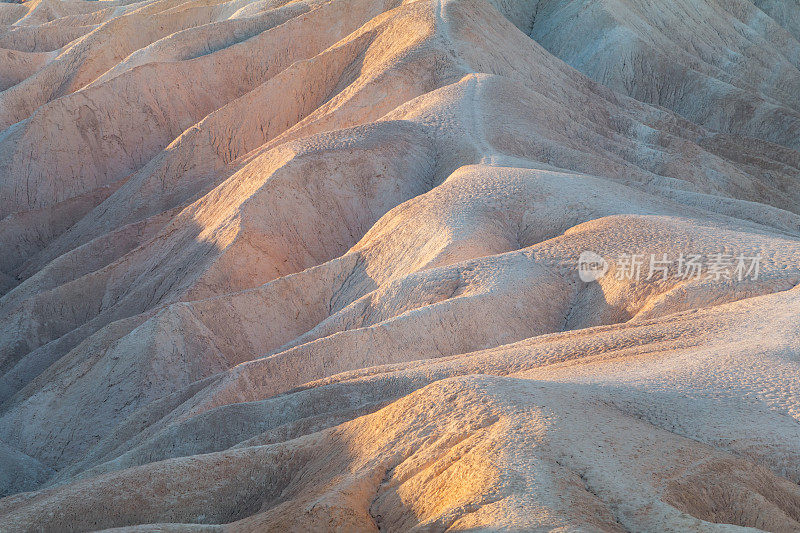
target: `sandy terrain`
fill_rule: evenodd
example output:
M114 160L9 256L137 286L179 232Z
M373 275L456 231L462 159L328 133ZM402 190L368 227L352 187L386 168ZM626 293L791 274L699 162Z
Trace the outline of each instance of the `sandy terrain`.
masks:
M791 0L30 0L0 4L0 492L0 531L478 531L800 531L800 1ZM605 261L602 275L585 278L584 254Z

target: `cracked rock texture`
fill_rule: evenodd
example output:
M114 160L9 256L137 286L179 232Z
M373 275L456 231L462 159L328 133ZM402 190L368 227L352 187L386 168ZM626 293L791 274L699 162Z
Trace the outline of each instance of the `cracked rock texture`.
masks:
M0 4L0 492L0 531L452 531L800 531L800 1L788 0L29 0ZM648 276L649 255L676 260L683 255L760 257L758 276ZM578 259L585 250L609 258L609 273L589 283L578 278ZM626 276L620 255L645 257L640 277Z

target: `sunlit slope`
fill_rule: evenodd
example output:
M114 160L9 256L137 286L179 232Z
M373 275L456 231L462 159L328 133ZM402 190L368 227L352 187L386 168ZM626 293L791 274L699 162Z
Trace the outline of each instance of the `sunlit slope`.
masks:
M800 529L800 292L800 4L738 0L606 1L515 0L226 2L163 0L136 2L43 0L0 5L0 350L0 495L0 521L9 531L90 530L136 525L140 531L545 529L619 531L735 531L741 526L782 532ZM678 276L649 272L649 257L695 257L758 258L758 272ZM589 283L578 277L579 256L587 250L610 260L607 275ZM634 275L618 257L642 257L641 275Z

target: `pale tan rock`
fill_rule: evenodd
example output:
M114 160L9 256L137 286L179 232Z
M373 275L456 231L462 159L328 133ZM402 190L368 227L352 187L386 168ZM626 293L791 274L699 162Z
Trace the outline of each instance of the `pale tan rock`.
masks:
M494 531L795 531L800 529L800 90L800 7L795 0L534 1L504 0L258 0L33 0L0 8L0 459L0 531ZM721 253L760 258L758 278L648 276L646 257ZM578 278L578 257L589 250L610 260L606 276L588 283ZM640 278L625 276L619 258L627 253L645 258Z

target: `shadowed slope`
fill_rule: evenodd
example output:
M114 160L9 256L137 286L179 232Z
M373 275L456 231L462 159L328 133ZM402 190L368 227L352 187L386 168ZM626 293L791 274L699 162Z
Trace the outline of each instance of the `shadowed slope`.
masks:
M786 532L800 527L798 288L800 281L799 42L796 4L737 0L600 2L455 0L250 2L234 1L57 2L42 0L0 7L0 45L13 53L0 62L0 168L0 454L2 462L0 520L9 531L86 530L131 526L140 531L579 529L607 531L735 531L739 526ZM621 255L760 257L758 277L649 275L625 276ZM610 260L606 276L588 284L577 277L578 257L589 249Z

